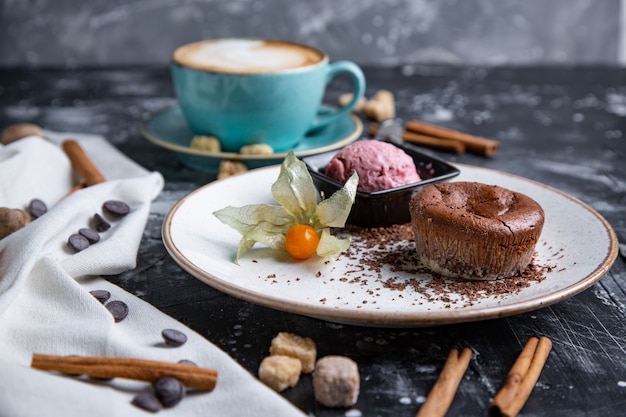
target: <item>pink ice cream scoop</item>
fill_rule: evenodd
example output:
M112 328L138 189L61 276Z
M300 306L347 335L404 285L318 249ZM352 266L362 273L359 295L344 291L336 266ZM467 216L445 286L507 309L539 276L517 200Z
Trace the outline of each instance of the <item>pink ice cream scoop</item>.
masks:
M384 190L421 181L412 158L402 150L392 144L377 140L360 140L349 145L338 152L328 164L325 171L326 175L344 184L355 170L359 177L358 191L371 192Z

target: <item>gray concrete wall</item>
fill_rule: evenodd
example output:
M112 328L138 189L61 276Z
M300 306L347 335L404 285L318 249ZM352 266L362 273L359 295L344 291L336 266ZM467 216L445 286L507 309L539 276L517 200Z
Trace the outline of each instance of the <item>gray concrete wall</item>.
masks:
M362 64L389 65L425 63L497 65L504 64L520 65L541 63L576 64L619 64L623 55L621 41L621 0L257 0L0 0L0 66L51 66L166 65L173 49L180 44L206 38L243 36L279 38L305 42L326 50L333 60L348 59Z

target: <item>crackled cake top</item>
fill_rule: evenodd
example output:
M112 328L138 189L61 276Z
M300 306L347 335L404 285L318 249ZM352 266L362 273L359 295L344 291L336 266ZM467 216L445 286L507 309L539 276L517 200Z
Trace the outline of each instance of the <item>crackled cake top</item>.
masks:
M497 186L473 182L449 182L429 185L420 190L411 201L410 210L415 214L420 214L426 216L433 222L461 228L477 229L486 232L510 234L542 226L544 221L544 213L542 208L537 202L526 195Z

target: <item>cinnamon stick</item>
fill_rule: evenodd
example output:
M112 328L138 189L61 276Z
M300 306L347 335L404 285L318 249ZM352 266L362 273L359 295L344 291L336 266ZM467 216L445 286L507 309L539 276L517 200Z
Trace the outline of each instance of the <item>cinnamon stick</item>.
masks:
M70 195L87 187L87 186L84 182L79 184L78 184L73 187L70 190L70 191L65 194L64 198L69 196Z
M466 146L462 142L423 135L406 131L401 135L404 141L432 148L451 153L461 154L465 152Z
M439 150L453 153L460 154L465 152L465 145L461 142L422 135L411 132L405 131L401 134L404 141ZM369 128L369 132L371 135L375 135L380 125L376 123L370 123Z
M132 358L93 357L79 356L63 356L40 354L35 353L32 357L31 367L36 369L61 372L67 374L86 375L98 378L112 378L116 377L153 382L162 377L167 376L174 377L188 387L197 389L210 391L214 389L217 381L218 371L187 364L165 362Z
M416 417L444 417L454 398L456 391L472 357L472 353L471 349L466 347L460 352L456 349L451 350L443 368L437 380L428 395L425 402L420 408Z
M488 413L490 417L513 417L517 415L524 405L531 393L538 379L552 347L552 342L546 337L531 337L527 343L509 372L503 385L494 398L488 409Z
M500 149L500 143L497 141L474 136L450 129L433 125L423 122L414 120L406 123L404 128L409 132L456 141L464 144L468 152L470 152L485 156L492 156Z
M86 154L78 142L72 139L68 139L62 143L62 148L67 155L71 162L73 167L81 177L86 186L90 186L96 184L106 181L105 177L101 173L97 167L93 163Z

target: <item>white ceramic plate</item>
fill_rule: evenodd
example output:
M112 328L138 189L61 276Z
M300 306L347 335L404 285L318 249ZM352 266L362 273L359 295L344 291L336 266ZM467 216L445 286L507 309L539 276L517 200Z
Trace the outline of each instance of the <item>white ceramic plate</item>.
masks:
M254 247L236 264L233 260L241 237L238 233L215 218L211 213L229 205L238 206L261 203L275 204L270 192L271 185L277 178L280 167L276 166L254 170L242 175L211 183L191 193L173 207L163 223L163 238L166 248L177 263L194 277L223 292L254 303L275 309L337 322L374 326L403 327L443 324L488 319L527 312L562 300L578 293L595 283L608 271L617 256L618 245L615 233L605 219L590 207L573 197L547 186L521 177L481 168L460 165L461 173L454 181L475 181L502 186L529 195L542 205L546 214L545 226L535 256L537 265L552 266L544 275L544 279L512 293L480 297L472 303L458 302L454 290L445 297L415 291L410 286L400 291L384 287L381 283L392 278L397 282L414 279L422 285L428 285L433 278L427 273L416 274L408 269L395 271L390 264L378 273L371 273L359 261L343 256L331 261L314 257L305 261L296 261L263 247ZM366 257L370 249L359 246L357 252ZM396 250L411 253L410 242Z

